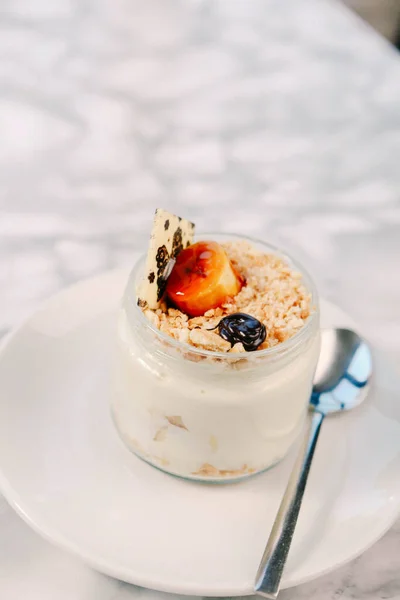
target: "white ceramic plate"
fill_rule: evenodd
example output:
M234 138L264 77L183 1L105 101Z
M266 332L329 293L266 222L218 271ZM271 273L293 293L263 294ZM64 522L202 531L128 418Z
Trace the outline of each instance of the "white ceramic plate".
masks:
M31 526L54 543L73 552L96 569L126 581L163 591L210 596L228 596L250 594L255 573L288 477L294 454L273 470L237 484L209 485L183 481L158 471L131 454L116 435L109 411L109 380L116 311L128 273L117 271L83 282L54 297L7 341L0 356L0 486L8 501ZM283 584L291 587L331 570L361 553L384 533L398 514L400 499L400 403L397 396L398 383L380 355L375 353L375 380L369 397L361 409L327 420L320 439ZM352 326L352 321L332 304L322 302L323 325Z

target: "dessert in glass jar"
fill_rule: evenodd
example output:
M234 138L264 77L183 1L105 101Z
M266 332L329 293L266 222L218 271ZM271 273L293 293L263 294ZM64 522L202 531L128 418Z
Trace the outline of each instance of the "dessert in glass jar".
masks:
M319 314L317 293L309 276L292 258L268 244L238 235L205 234L195 243L193 236L193 226L184 220L159 210L156 215L148 259L141 258L130 275L120 309L118 323L118 344L112 400L113 418L120 436L129 449L148 462L174 475L205 481L233 481L264 470L280 461L292 446L304 424L319 352Z

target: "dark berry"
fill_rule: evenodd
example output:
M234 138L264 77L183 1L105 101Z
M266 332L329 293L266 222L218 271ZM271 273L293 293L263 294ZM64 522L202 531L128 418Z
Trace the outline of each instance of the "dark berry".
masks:
M256 318L244 313L235 313L222 318L218 325L219 335L233 346L236 343L241 342L246 351L255 351L264 342L266 335L266 327Z

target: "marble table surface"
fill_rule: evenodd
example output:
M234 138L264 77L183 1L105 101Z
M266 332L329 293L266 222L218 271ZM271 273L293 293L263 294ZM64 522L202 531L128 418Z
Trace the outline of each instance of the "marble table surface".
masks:
M374 343L385 349L400 371L400 55L341 4L325 0L83 0L2 0L0 12L0 330L4 334L51 294L76 281L116 266L129 265L134 252L145 245L153 209L160 205L195 221L199 229L236 231L263 237L296 253L315 276L322 294L353 314ZM0 498L0 597L9 600L129 600L143 597L160 598L168 595L129 586L99 574L34 534ZM340 597L359 600L400 599L400 521L378 543L355 561L317 580L282 593L282 599L328 600Z

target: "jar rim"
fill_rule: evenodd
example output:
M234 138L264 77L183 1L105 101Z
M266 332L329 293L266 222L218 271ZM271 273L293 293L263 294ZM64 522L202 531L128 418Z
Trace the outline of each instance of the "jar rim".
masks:
M319 308L318 293L314 282L308 272L302 265L283 250L278 247L259 239L244 235L233 233L217 232L219 233L207 232L195 235L200 239L223 237L225 242L231 239L242 240L265 247L270 252L279 256L301 273L306 289L311 293L311 302L314 309L300 330L283 342L269 348L244 353L248 361L264 357L275 357L298 347L303 340L307 338L314 325L315 321L319 318ZM129 277L129 282L133 281L135 293L134 302L130 296L129 301L134 307L134 316L138 318L140 323L154 334L157 338L171 346L185 353L189 352L202 357L210 357L227 361L238 360L239 355L225 352L200 349L185 342L182 342L163 332L153 325L138 305L136 299L136 286L138 273L145 261L146 255L141 255L135 264Z

